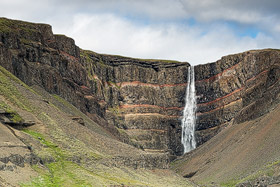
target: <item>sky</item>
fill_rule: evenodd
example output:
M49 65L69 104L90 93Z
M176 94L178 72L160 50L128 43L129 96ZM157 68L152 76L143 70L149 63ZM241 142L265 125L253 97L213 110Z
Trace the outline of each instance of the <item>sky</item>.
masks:
M120 55L138 58L155 59L167 59L188 62L193 65L202 64L215 61L226 55L242 52L253 49L274 48L280 48L280 0L245 0L0 0L0 6L1 8L0 17L5 17L27 21L52 24L54 34L64 34L74 39L76 43L80 48L94 51L99 53Z

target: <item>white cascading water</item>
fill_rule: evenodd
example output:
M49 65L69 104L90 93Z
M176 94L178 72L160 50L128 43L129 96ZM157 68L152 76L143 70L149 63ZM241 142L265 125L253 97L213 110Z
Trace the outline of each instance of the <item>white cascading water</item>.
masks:
M182 123L181 122L182 130L182 136L181 141L184 147L184 153L186 153L196 148L196 143L194 134L195 130L196 118L196 97L195 86L194 67L192 67L194 66L188 67L188 82L186 90L185 103L185 107L184 107Z

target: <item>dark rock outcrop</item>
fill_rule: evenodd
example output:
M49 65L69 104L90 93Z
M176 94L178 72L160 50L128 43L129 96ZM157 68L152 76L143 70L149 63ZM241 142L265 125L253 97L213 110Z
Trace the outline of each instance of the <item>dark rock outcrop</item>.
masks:
M31 126L35 125L35 122L33 121L26 121L21 118L16 112L12 111L6 111L1 109L1 106L0 109L0 122L7 125L12 126L14 128L18 129L22 129L22 128Z

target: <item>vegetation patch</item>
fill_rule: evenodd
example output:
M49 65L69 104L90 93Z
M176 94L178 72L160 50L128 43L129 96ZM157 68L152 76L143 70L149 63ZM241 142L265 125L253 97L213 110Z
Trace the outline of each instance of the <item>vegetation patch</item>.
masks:
M44 169L37 166L33 166L33 170L34 169L41 175L35 178L30 182L26 184L22 184L20 185L26 187L33 186L47 187L70 186L91 186L84 180L80 179L80 177L76 175L77 170L80 170L80 166L70 161L68 161L64 151L55 144L47 139L41 134L37 132L31 130L25 129L23 131L40 141L41 144L46 148L43 150L49 152L55 160L54 162L46 164L46 168Z
M24 83L14 75L1 66L0 67L0 73L1 73L5 76L9 78L11 80L27 89L32 92L36 94L37 94L36 92L27 85Z
M121 85L120 87L117 83L110 81L108 81L107 84L111 87L116 87L119 91L121 89Z
M20 115L14 111L10 113L11 117L11 121L15 123L22 123L24 121Z
M27 133L39 141L47 149L43 150L50 152L54 158L54 162L45 164L43 167L39 165L34 165L33 168L38 174L39 172L39 177L33 178L30 182L23 184L19 184L23 187L58 187L62 186L77 187L99 186L122 185L143 185L145 186L149 185L149 181L156 183L158 182L158 177L146 171L135 171L130 169L120 168L113 168L104 166L99 164L93 165L87 169L71 161L67 160L67 156L65 152L52 142L39 133L31 130L26 129L22 131ZM150 185L153 186L161 186L159 185Z
M69 161L58 161L48 164L47 165L48 171L44 170L43 170L37 166L38 167L32 167L40 174L41 174L39 177L35 178L30 182L26 184L21 184L21 186L26 187L57 187L66 186L73 187L71 186L84 187L88 187L92 186L87 181L80 178L78 174L80 172L80 167L76 164Z
M87 50L80 50L80 57L85 59L85 62L90 63L91 63L94 61L90 58L90 54L94 52L92 52Z
M102 55L115 58L130 59L135 61L150 62L155 62L170 63L182 63L180 62L175 60L171 60L155 59L145 59L137 58L127 57L119 55L112 55L104 54Z
M169 60L155 59L136 59L140 61L152 62L156 62L169 63L181 63L181 62L173 60Z
M25 44L23 45L33 46L33 41L23 38L20 39L21 43Z
M57 145L48 140L41 134L37 132L27 129L23 129L22 131L30 135L34 138L38 140L39 140L42 145L42 150L41 150L37 152L38 156L42 158L44 161L44 159L48 159L48 157L52 157L54 160L58 161L65 158L64 153Z
M119 115L121 114L122 110L119 106L116 106L108 108L109 111L118 116Z
M272 177L275 173L274 167L280 164L280 160L273 162L268 164L262 169L256 172L251 174L246 177L239 179L232 179L228 181L221 183L221 186L229 187L233 187L239 184L250 181L253 181L263 176L265 176Z
M240 181L240 180L233 179L226 182L222 183L221 182L221 186L226 187L234 187L241 182Z
M96 151L89 149L83 142L79 140L74 137L71 137L64 133L63 131L56 122L55 120L54 120L45 113L44 112L39 115L40 119L49 125L49 128L51 136L54 140L65 147L63 153L64 157L66 157L71 160L71 158L75 157L77 158L81 158L81 162L83 162L84 158L93 161L97 161L107 156L103 155Z
M15 111L10 108L5 102L1 101L0 102L0 109L4 110L5 112L9 114L9 118L12 122L17 123L23 122L24 121L22 117Z
M64 99L59 96L60 95L53 94L52 96L59 102L65 106L70 109L75 110L75 107Z
M19 92L15 86L12 81L13 81L29 89L31 89L26 85L24 84L18 79L2 67L0 65L0 94L2 95L18 107L22 109L27 111L32 112L32 109L26 98Z
M37 24L21 21L14 20L10 20L5 18L0 18L0 31L4 33L18 33L19 31L20 30L24 32L24 35L27 35L31 36L34 32L38 32L37 29Z

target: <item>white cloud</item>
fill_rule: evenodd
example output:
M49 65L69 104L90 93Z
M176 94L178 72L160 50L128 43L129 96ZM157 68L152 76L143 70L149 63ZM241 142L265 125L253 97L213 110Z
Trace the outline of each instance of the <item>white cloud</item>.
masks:
M280 11L279 13L280 5L280 0L265 0L267 1L259 0L222 0L203 0L199 1L193 0L180 0L185 10L187 15L195 18L196 20L204 22L231 21L244 26L251 27L255 27L263 31L269 32L270 34L279 35L277 28L280 24Z
M279 35L280 27L280 1L276 0L269 0L265 1L257 0L251 0L245 1L237 0L233 1L215 0L169 0L105 0L101 1L93 0L62 0L58 1L54 0L37 1L25 0L5 0L0 2L1 11L0 16L38 22L44 22L52 25L55 33L62 33L74 38L77 44L82 48L91 50L102 53L117 54L134 57L173 59L183 61L188 61L192 64L204 63L214 61L225 55L240 52L250 49L272 47L279 48L280 39ZM240 36L224 22L230 21L247 28L254 27L259 28L259 32L255 38L244 36ZM184 19L195 18L199 23L192 26L185 25Z
M241 38L236 36L233 31L226 26L221 24L216 24L208 27L208 33L200 27L192 27L184 25L171 24L138 25L130 20L111 14L78 14L73 17L71 24L72 29L64 30L65 26L61 27L60 22L53 21L54 29L75 38L76 42L80 47L102 53L112 54L116 54L141 58L156 58L171 59L190 62L192 64L197 64L215 61L224 55L240 52L251 49L263 47L276 47L277 43L273 42L272 38L261 33L255 38L245 37Z

